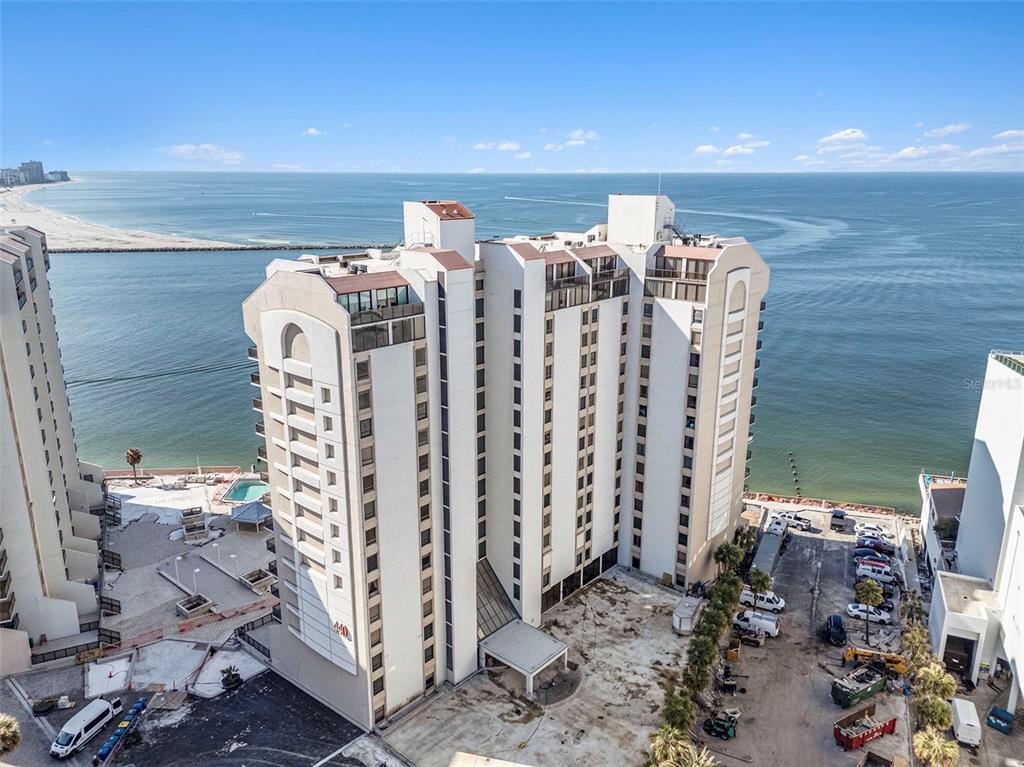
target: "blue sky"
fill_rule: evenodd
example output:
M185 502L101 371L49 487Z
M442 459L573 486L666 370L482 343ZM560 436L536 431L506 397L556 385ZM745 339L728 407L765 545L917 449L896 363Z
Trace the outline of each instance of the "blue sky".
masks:
M269 170L455 172L949 170L1024 170L1024 5L1016 3L788 3L566 3L331 4L327 3L5 3L2 7L2 132L0 160L4 166L29 158L74 170Z

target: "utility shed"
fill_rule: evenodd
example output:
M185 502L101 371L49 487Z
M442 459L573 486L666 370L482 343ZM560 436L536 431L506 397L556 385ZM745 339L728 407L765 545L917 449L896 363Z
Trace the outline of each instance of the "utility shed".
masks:
M697 620L704 601L695 597L684 596L680 601L676 607L673 614L672 623L673 631L678 634L683 635L688 635L692 632Z
M568 645L518 619L507 624L480 642L479 647L482 661L489 657L523 674L526 680L526 697L533 698L534 677L557 659L561 658L563 669L567 668Z

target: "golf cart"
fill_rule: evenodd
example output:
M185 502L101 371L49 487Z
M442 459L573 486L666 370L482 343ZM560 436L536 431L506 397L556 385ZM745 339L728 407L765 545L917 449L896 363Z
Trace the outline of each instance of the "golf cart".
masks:
M712 736L717 737L723 740L728 740L736 737L736 725L741 712L737 709L722 709L713 711L703 724L703 728L706 733Z
M740 642L750 646L759 647L764 645L766 636L762 628L758 627L751 629L737 629L737 636Z

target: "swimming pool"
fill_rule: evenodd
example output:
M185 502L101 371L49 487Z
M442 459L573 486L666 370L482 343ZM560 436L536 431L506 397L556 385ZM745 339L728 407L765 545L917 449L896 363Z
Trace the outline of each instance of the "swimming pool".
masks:
M223 500L231 502L242 503L260 500L269 490L269 485L259 480L254 480L240 479L235 482L223 497Z

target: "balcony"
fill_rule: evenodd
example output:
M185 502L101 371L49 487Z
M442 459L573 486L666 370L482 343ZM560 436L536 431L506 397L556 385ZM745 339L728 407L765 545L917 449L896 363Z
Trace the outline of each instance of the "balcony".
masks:
M266 432L265 425L263 421L258 421L255 426L255 430L256 434L261 436L265 436Z
M278 566L276 560L271 560L267 565L267 570L271 573L276 576L278 575Z
M646 271L645 277L652 279L665 279L706 283L707 281L707 274L692 272L686 272L681 270L671 269L661 269L653 268Z
M752 379L752 388L757 388L759 384L759 380L757 376Z
M7 624L11 624L15 623L17 619L16 606L16 599L12 592L8 598L0 599L0 626ZM6 627L14 627L10 625Z
M750 461L752 457L752 453L751 449L748 448L746 451L746 461Z
M757 328L758 332L764 329L764 324L763 320L759 320Z
M266 547L268 551L272 553L276 553L276 547L274 538L268 538L266 541Z
M748 467L747 467L744 472L744 476L745 478L749 478L751 471L752 470Z
M762 300L760 303L759 309L761 312L765 311L766 307L766 301Z
M759 358L755 358L754 368L755 370L759 368L761 364L760 360Z
M263 403L261 398L253 398L252 405L253 409L257 411L262 412L263 407Z
M756 340L755 351L759 351L763 348L763 343L761 339Z
M757 397L752 395L751 400L751 407L752 407L756 406L757 402Z
M254 345L247 348L247 355L250 360L254 361L258 361L258 347Z
M3 550L0 554L0 578L6 577L7 572L7 566L8 556L6 550Z
M269 483L270 479L269 472L265 471L258 472L259 477L262 482Z
M259 459L265 462L267 461L267 449L265 445L261 445L257 447L257 455Z
M250 373L250 383L255 386L260 386L261 382L260 381L260 376L258 372Z
M360 311L350 315L350 323L353 327L387 320L406 318L424 314L424 304L394 304L389 306Z
M752 425L754 424L756 420L756 416L752 413L750 416L749 420L749 424Z

